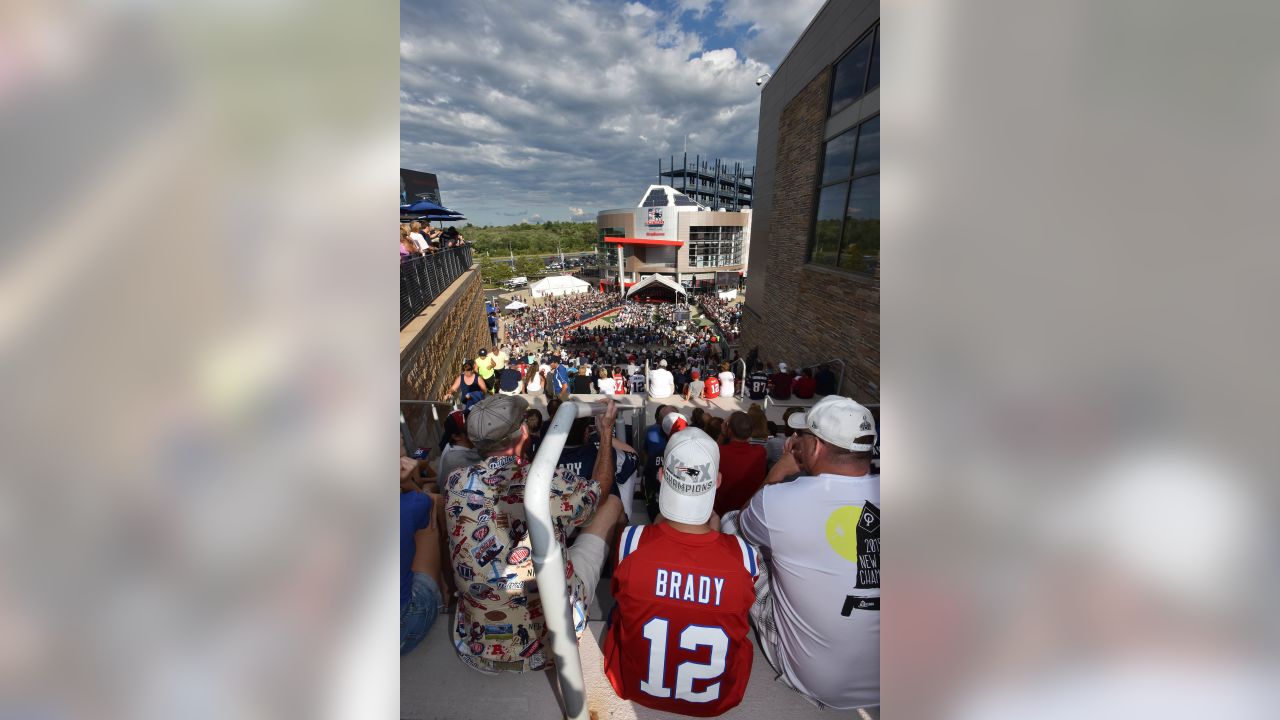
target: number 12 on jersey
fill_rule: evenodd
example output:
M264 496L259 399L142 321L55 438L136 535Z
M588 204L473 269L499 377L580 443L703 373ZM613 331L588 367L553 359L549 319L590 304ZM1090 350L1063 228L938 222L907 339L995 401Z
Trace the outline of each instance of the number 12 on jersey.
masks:
M696 651L699 646L710 646L709 663L682 662L677 667L674 698L696 703L710 702L719 699L720 682L708 685L703 691L693 692L694 680L710 680L720 677L724 672L729 643L729 639L722 627L689 625L680 633L679 645L683 650ZM666 664L669 623L667 619L654 617L643 626L643 635L649 642L649 662L647 679L641 681L640 687L643 692L658 698L672 698L672 691L663 684Z

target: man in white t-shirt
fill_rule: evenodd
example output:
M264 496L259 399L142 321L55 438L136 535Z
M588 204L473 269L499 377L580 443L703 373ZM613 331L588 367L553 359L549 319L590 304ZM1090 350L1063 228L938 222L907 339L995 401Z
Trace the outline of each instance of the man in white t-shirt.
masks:
M750 612L767 659L786 683L821 706L845 710L880 705L879 644L880 477L869 473L876 432L872 413L849 398L829 395L807 411L792 415L787 422L796 432L778 463L770 470L765 485L740 513L725 513L723 528L768 551L768 579L757 584L758 600ZM779 482L798 471L802 475L792 482Z
M658 368L651 370L649 376L649 397L652 399L662 399L669 398L674 392L674 377L667 368L667 361L663 358L659 363Z

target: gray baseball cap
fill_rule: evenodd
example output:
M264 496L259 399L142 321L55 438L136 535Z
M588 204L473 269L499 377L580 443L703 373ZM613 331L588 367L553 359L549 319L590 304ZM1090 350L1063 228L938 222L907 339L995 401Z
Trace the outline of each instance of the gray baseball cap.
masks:
M508 396L499 395L486 398L475 405L467 417L466 426L468 437L479 452L486 453L502 450L510 436L517 431L525 419L525 414L529 406L527 400L517 395Z

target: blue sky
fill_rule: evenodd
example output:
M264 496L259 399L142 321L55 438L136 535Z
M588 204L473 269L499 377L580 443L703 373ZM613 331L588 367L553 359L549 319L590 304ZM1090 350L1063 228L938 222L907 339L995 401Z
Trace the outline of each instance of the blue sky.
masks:
M445 204L464 213L474 224L502 224L548 220L593 220L598 210L635 205L656 175L658 158L679 154L687 132L689 153L754 164L759 95L755 79L776 66L821 6L823 0L647 0L643 2L602 2L587 0L469 0L465 2L401 1L401 165L437 174Z

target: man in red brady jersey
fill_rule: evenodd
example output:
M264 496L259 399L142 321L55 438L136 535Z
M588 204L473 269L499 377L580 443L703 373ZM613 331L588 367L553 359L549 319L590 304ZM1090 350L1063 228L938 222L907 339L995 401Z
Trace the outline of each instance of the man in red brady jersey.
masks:
M753 648L748 638L748 612L755 598L754 582L758 572L758 556L747 542L711 528L718 476L719 447L700 429L688 428L673 434L663 455L659 500L662 522L648 526L630 526L622 532L612 584L615 603L603 649L606 675L619 696L653 709L702 717L719 715L740 704L751 672Z

